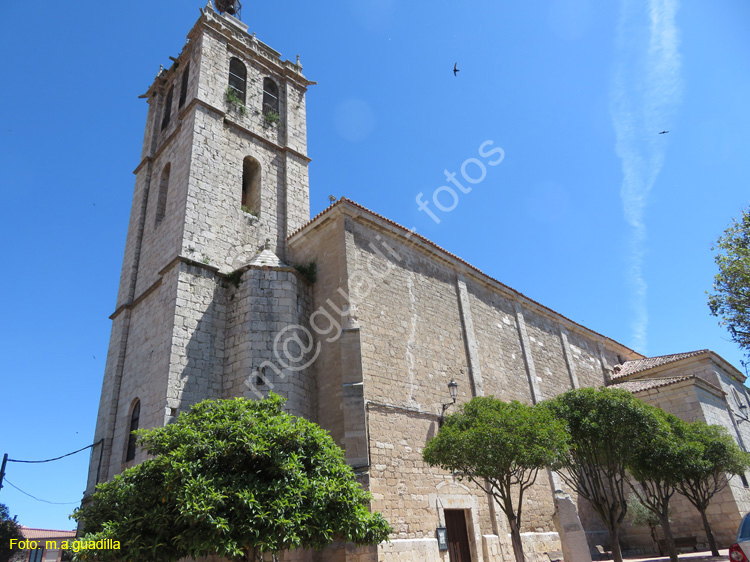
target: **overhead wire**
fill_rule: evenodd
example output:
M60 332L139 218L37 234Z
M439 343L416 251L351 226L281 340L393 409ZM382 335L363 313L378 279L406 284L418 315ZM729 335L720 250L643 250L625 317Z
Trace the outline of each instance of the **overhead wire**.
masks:
M43 463L55 461L70 456L87 449L95 446L103 440L97 442L67 454L65 454L55 458L43 460L20 460L8 458L7 461L9 462L24 463Z
M58 505L65 505L80 504L80 502L54 502L38 498L27 492L19 488L15 485L6 477L4 481L10 485L18 491L30 497L35 500L49 504Z
M39 498L21 489L10 481L5 474L5 468L6 462L23 463L35 464L55 461L78 453L85 450L96 446L103 442L101 438L99 441L77 450L54 458L42 460L25 460L8 458L7 453L4 457L2 468L0 471L0 489L2 488L3 482L5 482L21 493L35 500L49 504L56 505L69 505L78 504L81 502L55 502Z

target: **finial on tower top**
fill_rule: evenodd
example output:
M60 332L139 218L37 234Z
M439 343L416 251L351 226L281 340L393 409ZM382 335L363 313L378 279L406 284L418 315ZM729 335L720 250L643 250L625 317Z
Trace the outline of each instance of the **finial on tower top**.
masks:
M219 13L226 13L235 17L241 20L241 2L238 0L214 0L214 5L216 9Z

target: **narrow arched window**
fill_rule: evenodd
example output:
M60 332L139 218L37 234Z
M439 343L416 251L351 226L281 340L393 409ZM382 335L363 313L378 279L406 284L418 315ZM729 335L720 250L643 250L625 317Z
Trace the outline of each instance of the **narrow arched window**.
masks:
M261 169L260 164L256 159L251 156L246 156L243 161L243 170L242 187L241 206L243 211L259 216L260 212L260 201Z
M187 63L183 72L181 82L181 87L178 107L182 108L186 100L188 85L190 64Z
M174 88L170 87L169 91L168 91L164 105L164 111L161 125L161 129L164 130L170 122L172 102L173 98L173 92Z
M135 458L137 438L132 432L139 428L140 402L137 398L132 408L132 412L130 418L130 431L128 439L125 460L125 462L129 462Z
M231 58L229 66L229 88L233 90L234 94L238 97L242 104L245 104L246 96L246 85L247 71L245 66L238 58Z
M271 112L278 115L279 111L278 87L274 81L270 78L266 77L263 83L263 113L265 114Z
M167 163L162 172L159 187L156 211L156 216L155 221L157 226L164 217L166 213L167 193L168 193L169 179L171 167L171 163Z

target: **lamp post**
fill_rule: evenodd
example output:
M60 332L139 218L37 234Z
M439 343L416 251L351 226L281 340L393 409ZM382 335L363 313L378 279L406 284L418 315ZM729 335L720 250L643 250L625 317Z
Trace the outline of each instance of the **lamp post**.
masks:
M442 427L445 418L445 414L446 410L456 402L458 391L458 385L452 378L448 385L448 387L452 402L448 403L442 404L442 410L440 415L438 418L438 426Z
M739 415L736 413L734 414L741 419L738 421L738 425L744 421L750 421L750 419L748 419L748 410L747 412L748 406L744 403L740 403L739 405L740 411Z

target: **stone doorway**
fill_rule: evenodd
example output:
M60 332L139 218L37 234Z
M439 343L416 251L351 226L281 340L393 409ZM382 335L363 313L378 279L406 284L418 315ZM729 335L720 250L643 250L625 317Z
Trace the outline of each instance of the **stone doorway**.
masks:
M450 562L471 562L471 557L467 527L466 515L465 510L459 509L445 509L444 512L446 524L447 532Z

